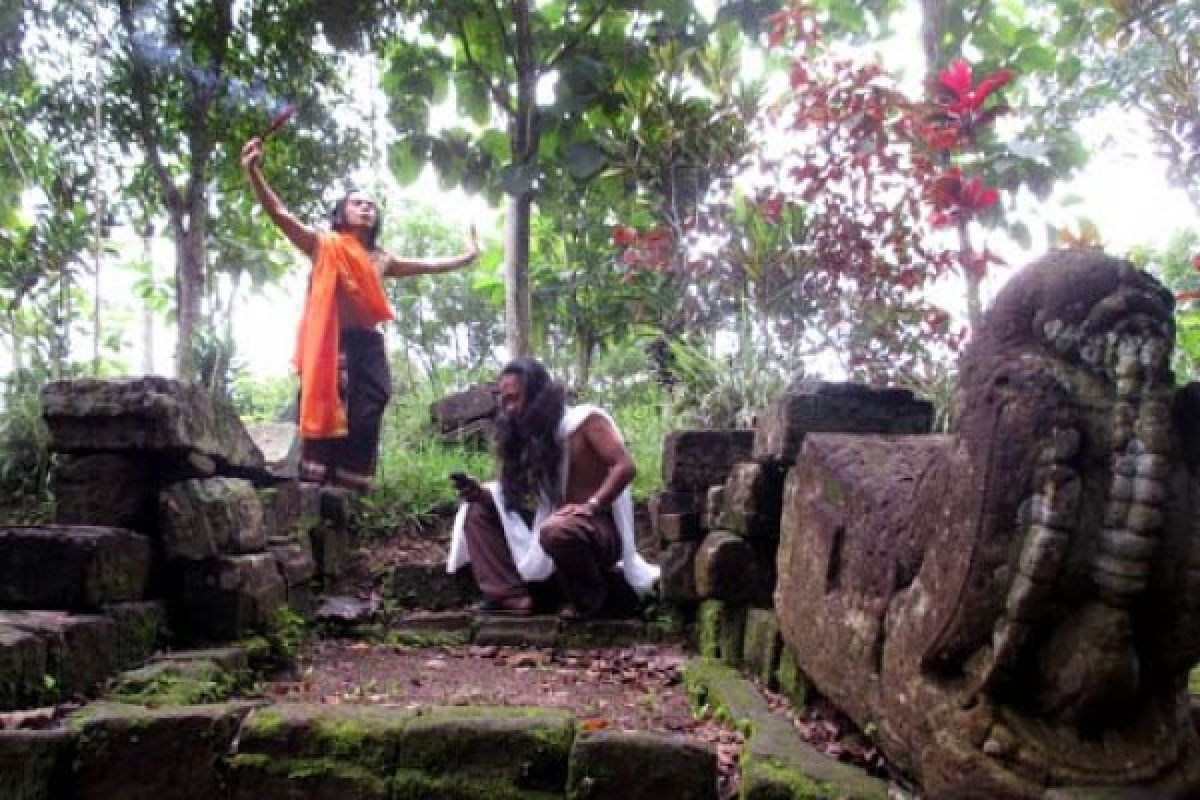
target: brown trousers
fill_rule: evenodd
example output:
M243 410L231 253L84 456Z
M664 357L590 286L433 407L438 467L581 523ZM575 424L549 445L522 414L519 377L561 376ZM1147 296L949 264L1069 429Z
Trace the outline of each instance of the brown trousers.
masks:
M540 544L555 564L554 578L563 596L582 613L595 614L605 605L613 569L621 554L620 536L611 513L604 512L593 516L554 514L546 520L539 532ZM504 535L502 523L493 503L489 500L470 503L464 530L474 575L482 593L490 600L500 601L529 596L529 588L518 573Z
M339 392L347 411L348 433L345 437L326 439L306 439L302 440L301 479L365 490L371 487L375 471L383 413L391 394L391 376L382 334L378 331L346 329L339 333Z

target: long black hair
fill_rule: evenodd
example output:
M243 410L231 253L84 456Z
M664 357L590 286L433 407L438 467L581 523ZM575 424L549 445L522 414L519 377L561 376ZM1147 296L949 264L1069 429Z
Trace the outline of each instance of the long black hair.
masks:
M501 462L501 484L507 503L515 507L536 504L535 489L541 489L556 505L561 502L560 469L563 448L556 434L565 411L566 392L562 384L552 381L546 368L536 359L524 357L509 362L501 371L501 376L512 375L517 377L523 389L523 404L520 412L515 417L502 413L497 417L497 439L498 455Z
M350 195L356 193L361 194L369 199L375 207L374 225L368 231L365 246L368 251L375 251L382 224L382 215L378 204L367 194L356 188L350 188L334 205L331 215L331 226L334 231L342 232L346 227L346 205Z

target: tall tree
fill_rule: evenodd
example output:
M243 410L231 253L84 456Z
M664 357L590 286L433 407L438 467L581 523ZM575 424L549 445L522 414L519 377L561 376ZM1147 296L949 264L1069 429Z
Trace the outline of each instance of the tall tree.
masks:
M33 4L55 11L55 18L39 17L38 25L57 27L41 39L48 46L79 40L78 31L109 31L101 66L104 137L100 157L120 166L120 192L138 221L163 215L175 250L175 295L178 329L176 371L181 377L196 378L196 334L207 325L204 302L211 277L216 240L235 233L234 215L251 215L238 163L240 144L263 128L285 98L299 107L291 127L272 142L267 168L273 181L302 214L320 208L336 175L355 163L361 151L358 134L334 122L333 107L341 100L346 65L332 44L363 47L363 32L375 23L378 4L365 2L334 8L328 3L245 4L227 0L108 0L74 7L43 0ZM57 106L92 108L94 84L64 73L54 86Z
M391 102L391 118L400 133L391 151L392 166L400 179L414 179L423 165L431 161L445 184L485 191L494 201L506 197L505 281L506 297L506 340L511 356L532 352L529 268L530 224L535 198L553 189L546 175L561 168L583 177L602 170L607 156L595 138L622 103L616 83L651 80L650 47L667 39L702 39L705 31L690 2L683 0L562 0L537 4L524 0L449 0L437 4L411 3L406 11L421 27L393 44L388 51L385 84ZM435 131L430 126L430 108L444 97L452 84L457 110L473 122L476 130L457 128Z

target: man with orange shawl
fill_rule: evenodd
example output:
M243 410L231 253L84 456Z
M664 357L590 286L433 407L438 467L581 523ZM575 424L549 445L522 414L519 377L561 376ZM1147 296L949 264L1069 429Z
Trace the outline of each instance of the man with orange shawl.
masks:
M473 227L467 251L460 255L446 258L413 259L394 256L376 246L381 222L376 204L365 194L351 189L333 208L331 232L320 232L302 223L286 208L261 172L263 141L257 136L244 145L240 160L259 203L288 240L314 260L294 360L301 379L300 432L302 441L301 479L367 491L373 481L383 411L390 396L391 380L383 338L376 326L394 317L383 290L382 278L438 273L462 268L477 259L479 252Z

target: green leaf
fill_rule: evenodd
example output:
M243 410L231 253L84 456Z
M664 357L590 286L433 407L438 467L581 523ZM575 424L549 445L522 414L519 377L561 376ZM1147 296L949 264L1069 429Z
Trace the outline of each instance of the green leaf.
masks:
M608 155L601 147L589 142L578 142L567 147L566 158L569 171L577 180L586 181L601 172L608 163Z

